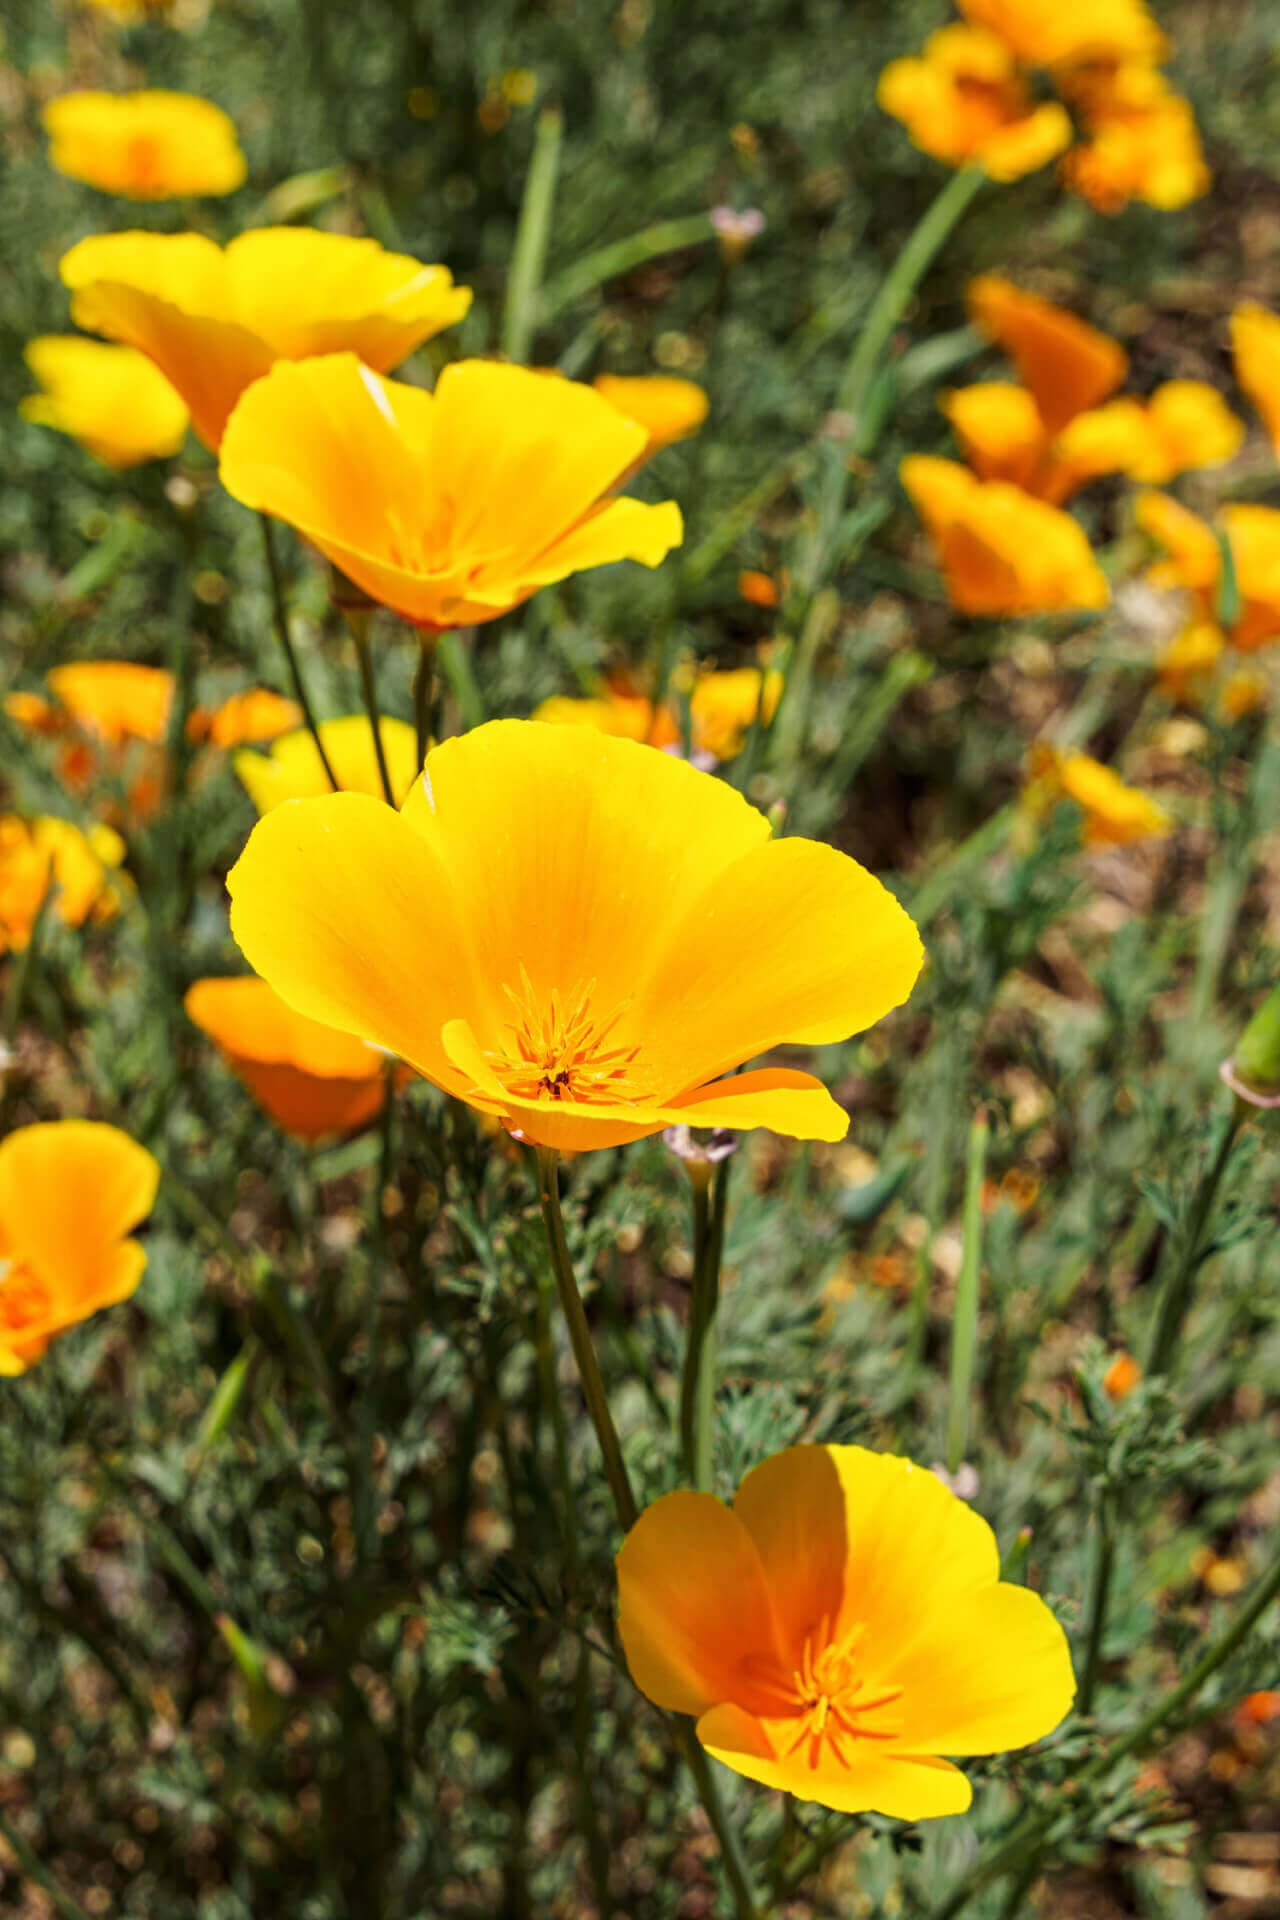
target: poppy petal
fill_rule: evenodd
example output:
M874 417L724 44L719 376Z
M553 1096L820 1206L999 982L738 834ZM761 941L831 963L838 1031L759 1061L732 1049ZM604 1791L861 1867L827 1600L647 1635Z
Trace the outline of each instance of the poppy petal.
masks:
M734 1704L721 1704L699 1717L696 1734L706 1750L723 1763L756 1782L845 1813L874 1812L910 1821L964 1812L971 1804L972 1790L965 1775L943 1759L888 1752L869 1742L850 1742L847 1764L841 1762L828 1742L824 1742L813 1767L806 1747L787 1755L789 1722L773 1723L776 1741L764 1724Z
M94 1121L57 1121L18 1129L0 1143L0 1214L9 1236L11 1253L40 1277L57 1303L70 1305L86 1299L104 1305L133 1291L146 1259L140 1246L121 1249L120 1243L151 1209L157 1190L160 1169L151 1154L116 1128Z

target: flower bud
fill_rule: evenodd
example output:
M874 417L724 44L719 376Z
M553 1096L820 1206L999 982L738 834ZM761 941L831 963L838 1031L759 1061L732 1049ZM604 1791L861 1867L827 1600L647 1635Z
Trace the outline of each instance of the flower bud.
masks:
M1241 1036L1233 1056L1221 1065L1220 1074L1224 1082L1241 1099L1258 1108L1280 1108L1280 986L1276 986L1254 1015Z

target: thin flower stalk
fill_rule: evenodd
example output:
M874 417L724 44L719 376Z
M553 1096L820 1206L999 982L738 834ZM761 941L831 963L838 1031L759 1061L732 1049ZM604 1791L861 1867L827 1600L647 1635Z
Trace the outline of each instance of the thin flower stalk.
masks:
M1221 1119L1216 1149L1199 1183L1179 1249L1160 1296L1145 1371L1150 1375L1168 1374L1172 1369L1193 1295L1195 1277L1208 1251L1207 1229L1241 1127L1249 1112L1245 1103L1236 1098L1229 1113Z
M538 296L550 234L563 131L563 117L558 108L548 108L539 117L515 241L502 328L502 350L509 359L522 364L528 361L538 314Z
M969 1130L963 1222L963 1251L953 1315L946 1463L949 1473L956 1473L965 1459L968 1447L981 1286L982 1234L982 1192L990 1130L985 1113L978 1112Z
M271 518L265 513L259 513L271 594L273 618L277 638L284 655L294 693L331 788L336 793L339 789L339 784L325 750L319 727L303 679L300 665L290 633L288 616Z

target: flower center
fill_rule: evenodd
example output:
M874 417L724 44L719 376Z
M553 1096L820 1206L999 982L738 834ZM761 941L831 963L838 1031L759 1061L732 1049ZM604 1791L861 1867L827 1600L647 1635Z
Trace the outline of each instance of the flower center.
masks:
M806 1638L800 1666L793 1672L788 1692L797 1726L785 1753L788 1758L807 1744L807 1762L812 1770L819 1766L825 1741L841 1766L850 1764L844 1744L849 1739L887 1740L896 1737L895 1727L868 1728L864 1718L901 1698L902 1688L872 1691L865 1675L859 1672L853 1655L866 1630L864 1624L856 1624L837 1640L831 1638L829 1616L825 1616Z
M638 1048L610 1044L610 1037L628 1007L626 1001L603 1018L592 1007L595 980L562 993L554 988L544 996L537 995L522 963L520 991L503 988L515 1017L505 1025L512 1042L485 1055L508 1092L523 1100L569 1101L581 1104L632 1103L644 1097L644 1091L631 1072Z

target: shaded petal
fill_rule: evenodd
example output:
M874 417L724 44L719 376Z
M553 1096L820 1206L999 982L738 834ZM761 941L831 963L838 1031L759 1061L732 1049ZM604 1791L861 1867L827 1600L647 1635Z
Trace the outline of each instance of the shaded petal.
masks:
M627 498L614 500L593 513L529 563L522 576L528 589L561 579L576 571L627 559L637 561L653 569L683 540L683 523L680 509L673 501L651 504Z
M799 1444L770 1457L743 1478L734 1500L734 1510L756 1543L790 1667L799 1667L806 1639L826 1619L832 1623L840 1616L848 1552L846 1492L829 1447Z
M13 1132L0 1145L0 1218L11 1254L32 1269L49 1288L58 1307L71 1311L79 1301L102 1304L122 1297L136 1285L146 1259L140 1247L121 1249L120 1242L151 1211L160 1172L154 1157L118 1129L100 1123L70 1120L33 1125Z
M189 1018L230 1056L262 1063L294 1066L310 1076L368 1080L382 1077L383 1057L362 1040L306 1017L284 1002L266 980L251 976L202 979L194 983L185 996L184 1007Z
M696 1714L729 1697L752 1701L776 1666L777 1650L773 1618L757 1551L746 1529L734 1513L710 1494L681 1491L663 1496L640 1515L616 1557L619 1598L619 1632L633 1681L653 1703L669 1710Z
M680 1122L697 1127L729 1128L738 1131L762 1127L791 1138L834 1142L846 1137L850 1117L820 1081L807 1073L768 1067L719 1081L684 1094L669 1102L662 1122L663 1126Z
M816 1767L810 1766L806 1749L782 1758L793 1723L777 1722L765 1724L733 1705L718 1705L698 1719L697 1737L712 1756L750 1779L845 1813L874 1812L910 1821L964 1812L970 1806L973 1792L965 1775L945 1761L931 1757L890 1752L866 1742L850 1744L848 1765L842 1765L825 1742Z
M385 1074L355 1078L320 1077L289 1066L238 1058L227 1052L227 1063L254 1095L271 1119L283 1130L305 1141L315 1141L337 1134L351 1133L365 1126L382 1111L386 1096Z

